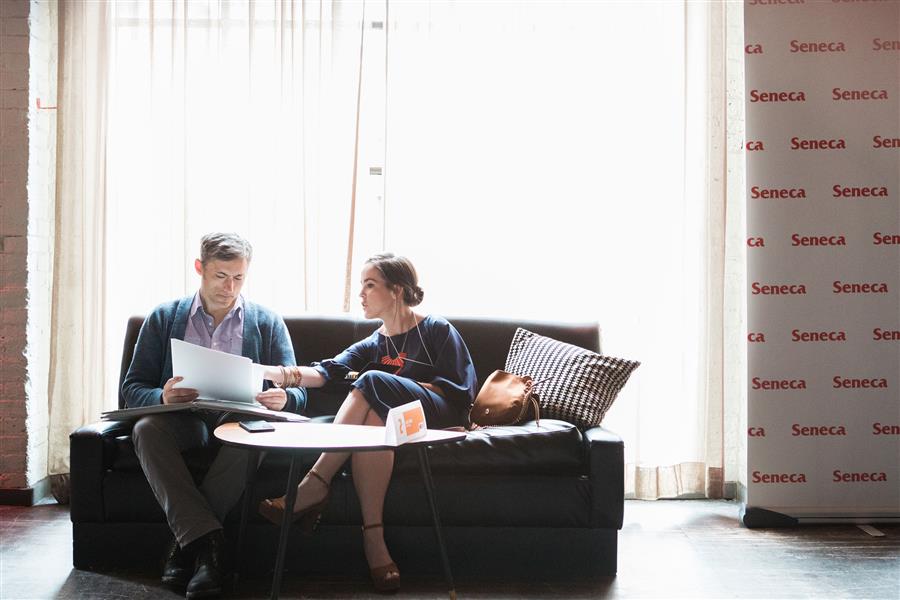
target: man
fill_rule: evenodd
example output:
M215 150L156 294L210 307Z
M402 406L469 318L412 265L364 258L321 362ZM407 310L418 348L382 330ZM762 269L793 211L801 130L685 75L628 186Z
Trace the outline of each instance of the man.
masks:
M213 233L202 237L200 258L195 261L195 269L201 278L199 291L194 295L160 305L144 321L135 348L134 356L122 387L127 407L186 402L197 399L198 391L177 386L183 378L172 374L171 341L172 337L209 348L244 356L259 364L295 365L295 358L289 334L282 317L240 296L252 256L251 244L235 234ZM224 556L223 520L242 494L248 456L244 450L222 446L199 487L195 483L180 453L189 448L209 446L213 430L226 415L219 413L183 411L142 417L133 428L134 449L154 494L163 509L174 537L167 552L162 579L168 585L185 587L188 599L213 597L221 594ZM303 388L284 389L267 386L256 398L269 409L300 412L305 408L306 394Z

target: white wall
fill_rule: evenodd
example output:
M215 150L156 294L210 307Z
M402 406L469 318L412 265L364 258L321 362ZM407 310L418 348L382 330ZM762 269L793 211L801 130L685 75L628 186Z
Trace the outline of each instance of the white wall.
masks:
M28 319L26 329L28 370L25 388L28 411L27 480L31 486L48 474L48 380L50 353L51 294L53 258L55 186L56 127L57 111L53 108L36 108L39 98L43 107L56 106L58 40L57 19L57 2L52 0L31 0L29 113L28 222Z

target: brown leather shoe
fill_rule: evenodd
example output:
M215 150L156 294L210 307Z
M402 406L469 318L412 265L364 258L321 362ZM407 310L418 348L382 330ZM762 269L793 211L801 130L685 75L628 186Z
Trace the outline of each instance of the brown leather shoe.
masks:
M330 484L315 471L311 469L307 474L317 479L326 487L326 495L321 501L304 509L292 512L291 519L292 524L299 521L300 530L305 533L312 533L317 529L322 514L330 499ZM269 521L278 526L282 525L285 509L285 496L273 499L266 499L260 502L258 509L259 514Z
M376 592L388 594L399 592L400 584L400 574L397 566L393 561L384 566L370 568L370 575ZM370 529L379 528L383 528L383 524L377 523L378 524L364 525L362 528L363 532Z

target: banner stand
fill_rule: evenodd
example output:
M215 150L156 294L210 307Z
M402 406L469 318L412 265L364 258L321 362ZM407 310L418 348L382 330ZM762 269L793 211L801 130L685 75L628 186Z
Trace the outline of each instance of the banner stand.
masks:
M810 523L900 523L900 196L900 3L845 0L744 0L745 138L747 229L747 475L740 520L746 527L789 527Z

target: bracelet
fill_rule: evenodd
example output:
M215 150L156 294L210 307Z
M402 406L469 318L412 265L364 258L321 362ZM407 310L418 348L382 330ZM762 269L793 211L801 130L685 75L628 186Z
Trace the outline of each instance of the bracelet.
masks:
M285 367L283 366L279 366L281 374L281 383L275 386L282 388L295 387L299 387L302 381L302 372L300 367L294 366Z
M287 367L288 372L292 375L291 387L300 387L302 379L302 372L300 367L297 366L293 367Z

